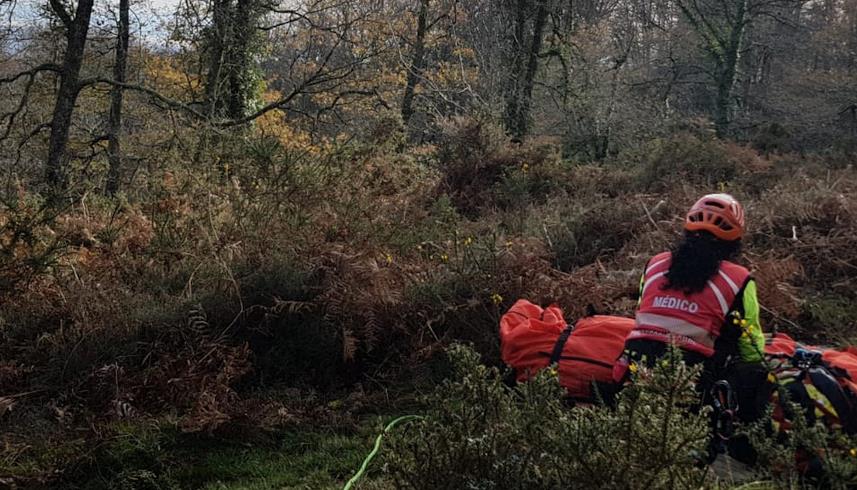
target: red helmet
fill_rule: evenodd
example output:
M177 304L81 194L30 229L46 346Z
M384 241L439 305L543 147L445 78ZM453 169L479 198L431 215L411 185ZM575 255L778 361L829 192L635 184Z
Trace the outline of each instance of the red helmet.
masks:
M684 228L690 231L706 230L720 239L727 241L733 241L741 239L744 233L745 222L743 207L735 198L728 194L709 194L698 200L691 208L687 215Z

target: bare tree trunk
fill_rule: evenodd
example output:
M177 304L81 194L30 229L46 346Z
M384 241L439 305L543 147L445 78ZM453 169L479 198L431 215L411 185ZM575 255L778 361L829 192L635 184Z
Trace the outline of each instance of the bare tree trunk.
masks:
M526 136L529 130L530 122L530 111L534 81L538 68L543 37L543 32L547 22L548 12L546 1L542 0L539 3L533 28L532 42L530 46L529 56L526 70L524 78L524 83L521 89L519 105L513 128L513 134L520 138Z
M737 72L744 35L747 0L740 0L727 45L723 47L724 52L718 61L717 72L717 93L715 111L715 125L718 136L723 137L727 135L732 118L734 106L733 95Z
M205 83L205 96L209 117L214 116L219 110L221 106L220 97L220 87L227 41L230 24L230 0L213 0L212 31L210 36L209 55L209 67Z
M527 9L527 0L518 0L516 4L515 13L514 44L513 42L514 55L511 64L512 68L509 77L509 86L507 90L507 96L505 114L505 125L508 132L516 134L516 125L520 108L521 88L521 83L523 75L523 64L525 47L524 38L526 25Z
M848 69L849 73L857 72L857 1L853 0L846 3L844 11L848 17L848 19L850 30L850 35L847 41L850 47L849 51L851 54L848 61Z
M253 61L251 52L257 28L256 23L264 6L256 0L214 0L211 29L209 35L208 70L205 82L205 93L210 117L227 117L231 119L240 119L247 116L254 93Z
M121 167L120 135L123 98L123 88L118 85L114 85L111 92L111 103L108 122L108 146L107 150L109 165L106 186L106 191L113 196L119 189L119 179ZM120 83L126 83L126 70L130 32L129 25L129 6L130 0L120 0L119 11L118 31L114 66L113 71L114 80Z
M60 75L60 83L51 120L48 154L46 165L46 181L54 191L64 191L68 185L68 178L66 166L66 150L71 122L77 98L80 90L79 79L94 0L79 0L73 19L60 0L51 0L51 7L63 23L67 31L67 44Z
M232 38L227 49L229 54L226 58L230 66L228 77L229 89L226 106L228 116L233 119L238 119L247 115L252 90L250 48L255 30L253 10L253 0L237 0L234 12L231 18L231 26Z
M677 5L687 20L703 41L706 50L714 62L714 82L716 91L714 105L714 119L717 135L722 138L727 135L732 119L734 104L733 95L746 27L748 23L748 0L728 0L719 4L723 12L723 27L707 18L712 6L694 1L676 0Z
M417 20L417 28L414 49L413 59L409 70L404 94L402 102L401 113L402 119L406 126L413 113L412 107L415 91L423 72L425 59L425 39L428 29L428 15L430 0L421 0Z
M223 105L221 97L221 89L231 21L230 20L231 0L212 0L212 19L211 30L207 35L208 47L207 60L208 68L204 78L205 115L212 119L221 114ZM200 163L211 142L209 130L205 129L200 132L193 159L196 164Z

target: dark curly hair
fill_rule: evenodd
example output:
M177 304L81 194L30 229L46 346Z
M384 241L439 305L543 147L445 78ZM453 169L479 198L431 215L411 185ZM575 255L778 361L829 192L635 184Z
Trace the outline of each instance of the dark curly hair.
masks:
M734 261L740 256L741 248L741 240L727 241L719 239L707 231L686 231L683 239L675 245L671 252L672 256L671 264L666 276L667 282L664 288L683 291L686 295L700 292L705 288L707 283L718 271L722 260Z

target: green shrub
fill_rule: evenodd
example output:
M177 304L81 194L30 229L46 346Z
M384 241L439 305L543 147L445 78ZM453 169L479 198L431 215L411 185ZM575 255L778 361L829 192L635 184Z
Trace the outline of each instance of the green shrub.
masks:
M708 436L707 411L691 412L688 408L698 403L694 385L698 371L686 367L676 356L639 377L638 382L620 393L615 410L597 407L576 407L568 410L562 401L562 391L550 370L545 370L535 380L512 389L506 386L499 371L481 364L476 353L466 347L455 345L448 352L455 367L455 377L441 384L427 401L432 408L427 417L393 434L386 455L386 471L399 488L421 489L458 488L498 489L585 488L703 488L708 485L706 471L697 464L706 447Z
M13 292L22 284L42 274L54 266L67 246L66 237L59 236L51 229L56 219L56 211L38 195L23 194L11 199L0 199L0 297Z
M558 163L558 153L549 145L524 145L518 146L510 144L502 129L495 125L465 118L451 120L445 123L444 134L437 149L437 162L441 175L437 194L447 194L458 210L466 216L475 216L496 206L511 208L523 205L533 200L540 202L548 192L558 187L557 182L563 170Z
M638 160L636 164L640 166L639 180L644 187L653 191L663 191L675 185L687 182L704 186L713 189L717 188L718 184L732 180L738 172L737 162L731 158L726 146L718 140L705 139L689 134L680 134L668 139L656 139L639 150L640 154L631 157L631 161Z
M639 191L639 183L637 182L636 169L623 168L615 165L587 164L571 166L568 170L567 185L569 193L578 199L585 198L595 200L600 200L606 198L615 198L627 193Z
M822 423L809 423L805 417L801 416L790 417L791 427L787 433L782 433L775 437L771 436L769 425L771 411L759 422L742 430L748 437L759 457L755 469L758 478L769 481L778 488L805 488L838 489L854 488L857 483L857 438L829 429ZM794 404L790 404L789 413L803 414L803 408ZM783 389L782 396L787 399Z
M154 424L116 423L105 428L104 439L92 452L81 455L80 459L63 477L63 484L68 485L75 481L75 487L89 490L104 489L139 490L165 490L179 487L168 475L169 465L177 463L169 459L168 450L173 441L173 436L169 429L164 429Z
M809 332L823 332L826 339L833 339L844 342L853 342L855 338L853 329L857 324L857 303L845 297L827 294L823 295L810 296L802 305L801 326Z
M423 274L410 276L403 289L402 304L407 305L402 323L408 327L406 343L411 351L425 347L417 339L436 341L443 339L453 339L474 343L481 353L488 355L492 362L499 361L499 342L497 326L504 307L504 298L514 298L507 290L510 270L505 267L501 260L502 251L496 235L484 237L454 234L450 240L446 240L443 245L425 244L422 248L423 257L434 262L434 266Z
M534 204L541 204L570 184L571 176L571 169L559 162L546 161L536 165L532 165L526 162L519 166L507 168L501 180L495 187L493 200L502 210L514 210L521 211Z
M773 153L779 153L790 150L792 145L792 136L786 127L776 122L771 122L760 127L754 132L752 141L753 147L766 155Z
M633 236L635 229L632 223L636 221L643 222L635 218L641 214L638 206L627 200L600 201L586 207L573 207L569 215L564 216L563 222L549 231L551 238L551 249L554 254L556 267L565 272L577 267L591 263L600 257L608 256L620 250Z

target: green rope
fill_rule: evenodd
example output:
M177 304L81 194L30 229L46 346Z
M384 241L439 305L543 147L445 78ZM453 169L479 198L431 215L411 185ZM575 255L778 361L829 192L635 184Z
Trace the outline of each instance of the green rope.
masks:
M423 418L422 416L414 415L406 415L397 418L390 422L378 436L377 436L374 447L364 460L356 474L347 482L343 489L344 490L350 490L353 485L363 476L369 464L379 451L382 439L385 433L389 432L392 428L401 422Z

